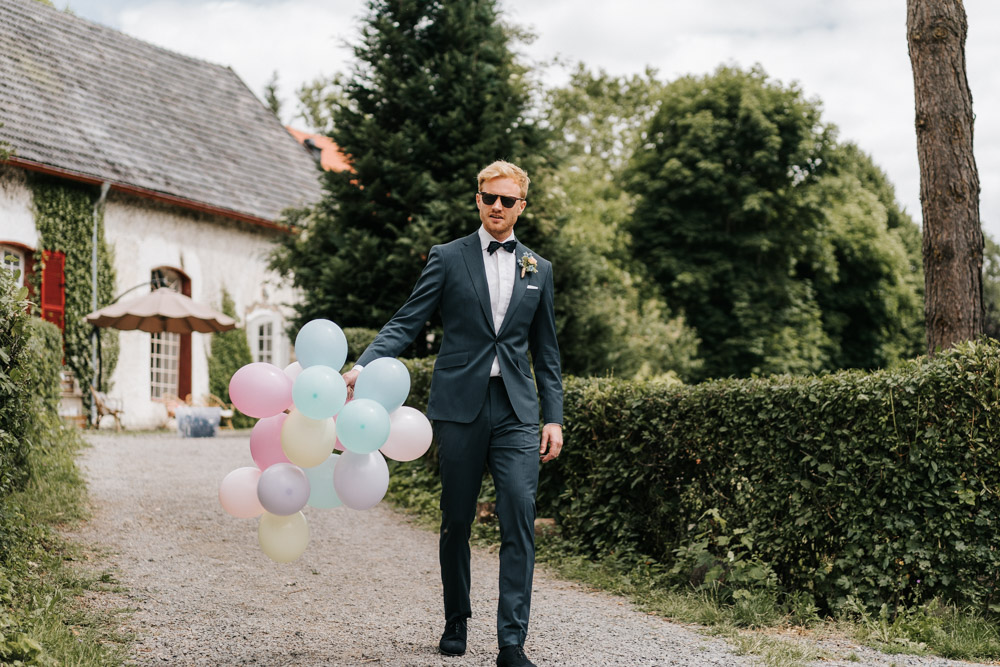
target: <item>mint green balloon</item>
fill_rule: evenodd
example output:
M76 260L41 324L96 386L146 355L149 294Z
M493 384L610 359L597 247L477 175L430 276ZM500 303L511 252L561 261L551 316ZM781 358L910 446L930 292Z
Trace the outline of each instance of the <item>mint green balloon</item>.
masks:
M389 415L385 408L375 400L362 398L357 398L347 403L339 412L336 422L338 437L346 450L360 454L366 454L378 450L388 439L391 425Z
M339 507L343 504L338 496L334 487L334 472L336 464L340 457L336 454L331 454L324 462L317 466L303 469L310 482L310 494L307 504L313 508L328 509Z
M322 420L336 415L345 403L347 396L347 388L342 376L331 367L317 365L306 368L296 377L292 389L292 395L295 408L305 416L314 420Z

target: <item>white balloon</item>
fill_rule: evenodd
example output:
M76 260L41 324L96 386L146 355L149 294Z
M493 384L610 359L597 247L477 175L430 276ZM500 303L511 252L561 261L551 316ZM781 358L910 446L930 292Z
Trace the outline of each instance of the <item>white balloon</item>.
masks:
M386 457L399 461L410 461L420 457L429 449L433 436L433 430L430 422L423 413L409 406L402 406L390 413L390 433L385 443L381 446L380 450Z
M345 506L357 510L368 510L382 500L388 488L389 476L388 467L384 457L377 451L364 454L359 454L346 450L340 457L334 469L334 487L337 495Z
M303 368L300 363L297 361L286 366L283 371L293 382L298 376L302 372Z

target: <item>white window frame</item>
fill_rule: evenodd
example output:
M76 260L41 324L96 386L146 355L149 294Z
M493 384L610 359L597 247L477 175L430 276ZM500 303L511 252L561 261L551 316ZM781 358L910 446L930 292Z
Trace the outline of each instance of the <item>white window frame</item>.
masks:
M150 333L150 386L151 398L162 399L168 396L177 396L179 384L180 334L168 332Z
M251 313L247 318L246 334L253 362L265 361L281 368L288 364L288 345L284 328L285 322L280 313L272 310L260 309ZM261 338L261 328L270 325L270 360L265 359L261 351L261 346L266 340Z
M150 333L150 398L155 399L163 399L169 397L178 397L179 385L180 334L167 332ZM150 275L151 280L156 280L159 284L181 292L182 278L179 273L169 268L161 267L152 271Z
M16 279L18 288L25 285L25 273L26 257L23 250L10 246L4 245L0 245L0 265L3 269L11 271L19 270L19 274ZM16 264L9 261L9 255L17 258Z
M276 339L274 333L275 325L274 320L264 319L255 323L255 334L257 346L253 353L254 361L270 363L274 364L276 352L274 344Z

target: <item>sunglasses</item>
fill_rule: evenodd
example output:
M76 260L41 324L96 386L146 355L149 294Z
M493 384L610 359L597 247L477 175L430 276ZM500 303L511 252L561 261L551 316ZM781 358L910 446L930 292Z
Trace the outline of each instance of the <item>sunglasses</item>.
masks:
M508 209L513 207L517 201L524 201L524 198L499 195L480 191L479 194L484 204L488 206L494 205L498 197L499 197L503 207Z

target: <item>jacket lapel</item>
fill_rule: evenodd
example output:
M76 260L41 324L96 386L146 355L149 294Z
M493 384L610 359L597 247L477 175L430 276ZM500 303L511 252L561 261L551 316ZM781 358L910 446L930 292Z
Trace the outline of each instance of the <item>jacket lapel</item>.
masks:
M521 300L526 292L529 281L528 279L529 273L523 280L520 276L520 258L528 249L518 241L515 251L514 284L510 302L498 335L502 334L507 328Z
M491 331L495 331L492 315L492 310L482 254L482 250L479 244L479 236L477 232L466 238L462 254L474 288Z

